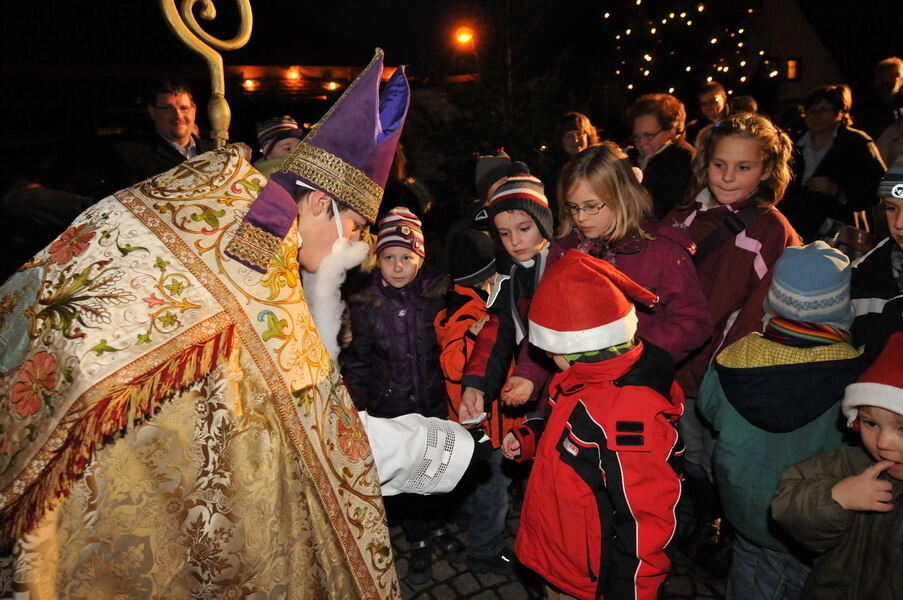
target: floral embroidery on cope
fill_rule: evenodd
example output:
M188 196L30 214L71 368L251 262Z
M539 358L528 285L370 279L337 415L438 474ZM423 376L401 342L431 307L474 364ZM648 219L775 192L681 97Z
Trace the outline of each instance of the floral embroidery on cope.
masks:
M338 444L340 449L350 460L355 461L370 454L370 447L361 423L359 420L354 420L347 424L340 419L338 422Z
M11 401L15 406L15 411L22 419L38 412L44 404L49 402L57 383L57 362L54 356L47 352L41 351L25 362L19 373L18 381L12 386Z
M90 242L95 235L95 230L90 224L86 223L71 228L62 234L49 248L49 252L51 260L60 265L64 265L74 258L82 254L88 247Z

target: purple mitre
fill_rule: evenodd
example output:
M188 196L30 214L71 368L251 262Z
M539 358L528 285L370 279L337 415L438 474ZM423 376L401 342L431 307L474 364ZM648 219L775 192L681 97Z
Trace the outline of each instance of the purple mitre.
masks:
M383 51L378 49L370 63L348 87L343 94L298 146L286 158L252 206L226 250L227 255L261 273L266 272L273 254L288 231L296 213L292 195L299 181L340 201L374 223L409 106L410 91L403 66L399 67L385 85L381 95L379 89L383 68Z
M379 89L383 68L383 52L378 48L372 61L350 85L342 96L283 163L279 171L291 173L309 185L324 192L348 205L371 223L375 221L384 188L407 112L410 92L403 68L398 68L386 85L381 96Z

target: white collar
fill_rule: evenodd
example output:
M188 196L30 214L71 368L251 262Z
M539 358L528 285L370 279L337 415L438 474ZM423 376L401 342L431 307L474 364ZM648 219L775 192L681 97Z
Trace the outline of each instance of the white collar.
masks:
M810 146L811 142L811 132L807 131L797 142L797 145L804 148ZM835 127L832 133L831 137L832 141L836 138L838 133L840 124L838 123ZM811 149L814 150L814 148Z

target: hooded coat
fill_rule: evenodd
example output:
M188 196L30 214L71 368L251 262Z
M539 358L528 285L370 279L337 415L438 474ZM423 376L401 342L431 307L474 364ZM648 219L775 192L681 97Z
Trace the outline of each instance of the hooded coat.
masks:
M531 419L514 432L521 444L521 460L534 460L524 500L515 550L519 560L563 592L584 600L632 598L636 600L655 600L671 565L665 549L676 531L675 511L682 485L672 464L682 451L674 424L682 412L684 398L679 386L673 382L673 363L665 351L641 342L620 356L594 363L577 362L553 378L550 388L548 419Z
M414 412L426 416L447 418L448 410L439 360L439 351L433 321L438 311L443 308L443 298L447 285L446 279L421 272L404 288L395 288L385 283L377 269L368 288L350 299L349 307L353 340L341 356L343 377L356 407L374 416L390 418Z
M802 592L801 600L897 600L903 597L903 553L900 546L903 535L903 482L883 473L880 477L891 482L893 510L888 512L852 511L843 509L831 496L831 488L842 479L859 474L875 462L862 447L844 447L819 455L790 467L784 472L772 504L772 511L776 520L790 531L797 540L821 554L816 560Z
M794 551L792 540L774 522L769 513L769 503L785 468L812 455L839 447L842 443L844 429L840 407L845 387L855 381L866 365L860 353L846 342L807 348L783 345L754 332L736 342L719 354L703 381L697 401L700 410L718 433L714 454L715 477L727 518L746 539L760 546L787 553Z

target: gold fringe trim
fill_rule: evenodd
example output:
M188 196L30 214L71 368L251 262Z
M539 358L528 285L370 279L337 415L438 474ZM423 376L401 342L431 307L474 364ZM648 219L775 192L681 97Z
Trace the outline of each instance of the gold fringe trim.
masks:
M79 418L78 401L60 423L75 417L77 422L72 428L66 441L44 469L37 481L0 514L0 552L8 552L19 538L34 528L47 512L55 508L68 494L73 482L81 476L99 450L117 433L125 434L131 426L140 424L155 413L166 402L179 392L213 372L217 366L227 360L235 341L235 325L231 322L226 328L194 343L176 355L113 390L97 401Z

